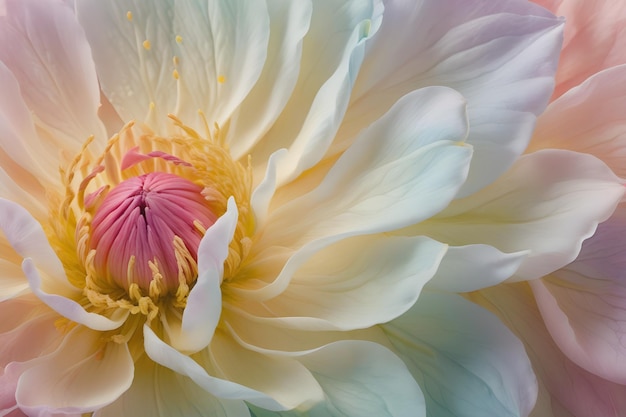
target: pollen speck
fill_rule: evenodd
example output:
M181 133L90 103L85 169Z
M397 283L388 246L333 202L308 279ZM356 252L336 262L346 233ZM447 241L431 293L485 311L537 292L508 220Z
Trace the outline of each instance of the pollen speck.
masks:
M179 58L176 56L174 56L172 60L175 67L176 66L179 64Z
M126 17L128 21L132 21L133 17L133 15L131 11L127 11L126 16Z
M151 44L149 40L145 40L143 43L143 45L144 49L149 50L150 50L151 46Z
M155 104L154 102L150 102L149 106L150 110L154 110L156 105Z
M218 83L222 84L225 83L226 79L227 78L223 75L219 75L217 78Z
M178 35L177 35L175 39L178 44L181 44L183 39L182 36Z
M174 79L178 80L179 78L179 72L175 69L174 68L172 75Z

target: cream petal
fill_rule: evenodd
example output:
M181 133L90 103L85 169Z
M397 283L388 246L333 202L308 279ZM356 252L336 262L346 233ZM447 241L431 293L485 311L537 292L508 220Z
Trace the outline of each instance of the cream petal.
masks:
M229 245L233 237L238 218L238 211L232 196L228 201L226 213L219 218L206 232L198 247L198 278L188 297L180 324L164 316L170 344L176 349L189 353L194 353L206 347L210 342L219 320L222 306L222 295L220 287L223 276L223 265L229 253Z
M567 149L591 154L601 159L620 177L626 177L626 123L622 109L626 107L626 65L620 65L595 74L581 84L571 89L549 105L547 109L538 119L535 133L527 151L549 148Z
M266 221L272 199L276 191L277 183L277 167L281 159L286 157L288 153L285 148L278 150L271 155L268 162L265 175L259 185L255 188L251 198L251 205L255 218L255 223L259 229L262 227Z
M17 403L23 411L32 416L44 416L54 413L88 413L112 402L130 387L134 372L133 360L126 345L111 342L104 344L101 339L101 334L78 326L66 336L62 345L54 353L41 358L21 375L18 382L16 394Z
M417 2L387 1L382 27L369 47L351 101L335 150L339 152L366 123L377 118L389 109L394 102L412 90L433 85L449 86L461 92L468 101L468 113L470 124L468 143L475 147L475 153L468 181L461 192L466 196L491 182L507 169L523 151L530 138L535 118L546 106L551 92L561 43L562 21L556 19L544 10L528 2L513 0L493 2L479 2L460 0L426 0ZM397 27L410 28L410 36L397 36Z
M424 284L434 275L447 247L443 244L424 237L388 237L377 235L370 237L350 238L328 246L312 256L294 274L287 288L276 298L263 302L257 308L272 325L302 330L341 330L345 331L365 328L392 320L408 310L416 301ZM253 309L250 314L255 314Z
M257 82L235 113L229 127L230 150L235 160L246 156L253 146L268 130L284 109L285 105L289 99L298 79L302 49L303 38L309 29L312 7L310 0L268 0L267 4L271 26L267 51L267 58L263 69Z
M434 277L426 284L427 288L457 293L474 291L497 284L511 277L518 269L529 251L522 251L514 253L504 253L489 245L475 244L476 245L456 246L449 247Z
M337 161L320 184L312 191L279 207L270 214L267 238L274 244L293 246L298 240L307 242L315 238L342 234L371 233L387 231L406 226L433 216L447 206L465 179L472 149L463 144L467 129L464 100L454 90L435 87L413 92L398 101L388 113L368 128Z
M283 410L288 408L267 395L261 392L231 381L224 380L211 375L200 364L190 357L181 353L164 342L152 331L149 326L144 325L143 329L144 339L144 349L148 356L157 363L191 379L204 390L218 398L234 400L244 400L267 409L278 410ZM206 353L206 350L200 353Z
M610 382L582 369L564 355L552 339L543 323L543 321L527 282L495 286L472 294L471 299L495 312L519 337L524 343L538 378L540 386L538 403L531 416L536 417L619 417L626 413L626 386Z
M278 149L285 148L289 149L289 156L279 168L279 183L283 184L296 177L302 172L319 162L335 135L347 106L354 79L362 60L366 41L375 33L380 21L382 8L377 0L350 0L339 3L332 0L313 1L313 11L309 30L303 41L303 50L299 77L290 99L274 125L256 146L251 153L253 161L267 161L270 155Z
M383 326L396 350L420 385L425 396L428 415L456 416L460 417L479 416L519 417L528 415L534 405L537 394L537 383L522 343L494 315L454 294L432 291L424 291L418 302L408 313Z
M306 408L323 400L322 389L310 371L297 360L286 356L267 355L249 350L239 345L236 341L221 333L217 333L209 349L210 359L223 379L231 381L261 392L283 405L283 409ZM256 401L247 400L252 404L259 405Z
M258 246L276 254L285 252L284 248L298 248L290 257L272 284L259 288L236 288L232 290L251 299L266 300L277 295L285 289L294 272L311 256L322 248L347 237L391 231L426 219L442 210L454 197L465 179L472 149L462 143L467 129L463 99L451 89L434 87L413 92L398 102L390 112L367 129L333 166L319 186L303 196L293 200L272 211L261 239L257 242ZM262 262L266 259L262 256L255 256Z
M59 149L68 151L70 157L77 153L89 136L94 135L103 147L106 140L106 131L97 116L100 99L100 93L90 49L82 29L78 24L70 7L62 2L31 0L4 0L5 12L0 18L0 59L10 70L19 82L21 93L28 108L33 112L39 132L51 144L46 146L55 156Z
M187 417L203 417L209 415L213 417L249 417L248 409L243 401L225 400L216 398L203 390L190 379L174 372L153 362L148 358L144 356L135 364L135 375L131 387L113 403L95 412L93 417L139 417L143 416L160 417L182 416Z
M426 416L426 410L424 406L424 397L420 388L400 359L385 347L368 341L340 341L298 358L313 374L323 388L327 402L311 412L314 417L318 411L320 415L355 417L383 417Z
M31 263L45 272L45 276L54 287L70 294L78 291L67 282L65 271L61 262L49 243L41 225L22 207L16 203L0 198L0 228L10 244L20 257L31 259Z
M406 231L412 234L425 235L452 245L488 244L506 253L530 251L513 279L534 279L545 275L574 260L579 251L583 240L592 235L598 223L608 218L624 194L624 187L607 166L593 156L561 150L542 150L520 158L512 168L493 184L470 197L455 201L441 214Z
M143 3L123 0L104 2L89 0L79 0L76 6L78 16L92 47L103 90L123 120L147 120L152 128L162 133L166 132L165 124L167 113L175 113L186 124L197 129L204 129L204 121L198 111L205 115L209 124L217 123L223 127L234 110L249 92L259 77L266 57L269 32L269 20L265 2L232 1L227 4L220 2L173 2Z

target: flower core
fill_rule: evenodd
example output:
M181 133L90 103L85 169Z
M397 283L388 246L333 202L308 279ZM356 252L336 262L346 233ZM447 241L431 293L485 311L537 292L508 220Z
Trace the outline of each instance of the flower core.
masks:
M134 177L122 182L109 192L97 210L91 224L92 232L89 247L95 251L94 266L99 275L103 275L127 290L132 283L137 283L140 289L148 291L153 280L160 281L169 292L175 292L182 280L191 285L196 276L197 248L205 230L213 224L217 217L209 208L202 194L202 187L170 173L154 172Z

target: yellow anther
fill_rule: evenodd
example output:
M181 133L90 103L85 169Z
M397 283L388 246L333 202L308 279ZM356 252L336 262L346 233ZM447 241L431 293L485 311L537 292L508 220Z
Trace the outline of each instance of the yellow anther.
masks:
M179 73L175 68L172 73L173 78L177 80L179 79Z
M176 66L179 64L179 58L176 56L174 56L172 60L175 67Z
M183 39L182 36L178 35L177 35L175 39L178 44L181 44Z
M149 50L151 49L151 44L149 40L145 40L143 43L143 45L144 49Z
M154 102L150 102L149 107L150 110L154 110L156 106Z
M227 78L223 75L219 75L217 78L218 83L222 84L225 83L226 79Z
M126 16L126 17L128 21L132 21L133 17L133 15L131 11L127 11Z

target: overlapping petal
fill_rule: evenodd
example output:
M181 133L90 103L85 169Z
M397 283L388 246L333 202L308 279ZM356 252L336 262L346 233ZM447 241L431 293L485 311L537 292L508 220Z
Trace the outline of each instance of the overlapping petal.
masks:
M413 233L421 233L453 245L465 245L475 243L488 244L508 253L530 250L516 274L517 279L532 279L539 278L567 264L576 258L584 239L592 235L598 223L609 217L625 192L621 182L607 166L593 156L566 151L545 150L522 156L510 170L489 187L469 197L455 201L439 215L409 230Z
M28 368L23 372L17 384L16 397L20 409L30 415L44 416L53 412L69 414L91 412L116 400L131 384L134 373L133 361L126 344L108 343L103 345L99 333L78 326L68 334L57 350L46 356L36 359L24 365Z
M90 47L85 39L83 30L76 20L70 7L55 1L9 0L3 2L5 13L0 16L0 60L12 73L20 84L20 91L28 108L33 112L39 132L45 139L47 151L56 156L60 148L69 152L69 158L79 151L87 138L92 135L104 142L107 133L97 116L100 99L100 94Z
M538 403L531 416L536 417L552 416L557 417L618 417L626 413L626 386L609 381L585 370L566 357L554 341L546 328L528 283L523 282L498 286L471 295L472 300L488 308L498 315L524 342L527 351L539 380L540 387Z
M425 396L428 415L439 416L527 416L534 405L537 393L537 383L531 366L522 344L495 316L455 294L448 294L432 291L423 294L418 303L405 315L382 326L396 350L403 359L420 385Z
M622 203L611 218L599 226L593 238L586 241L577 259L567 266L549 275L539 282L530 283L547 328L561 350L579 366L598 376L620 384L626 384L626 367L624 367L626 326L626 289L625 285L626 243L623 237L626 230L626 210Z
M536 117L547 105L561 43L562 23L544 10L528 2L515 1L479 2L458 0L409 2L403 1L388 1L385 5L385 17L379 33L373 40L356 84L349 111L339 134L338 149L363 127L365 121L374 119L386 112L396 100L415 89L432 85L443 85L451 87L462 93L468 102L468 114L471 128L468 142L476 149L469 178L463 190L463 195L468 195L493 181L498 175L504 172L523 151L530 138ZM412 28L411 36L397 37L398 27Z

